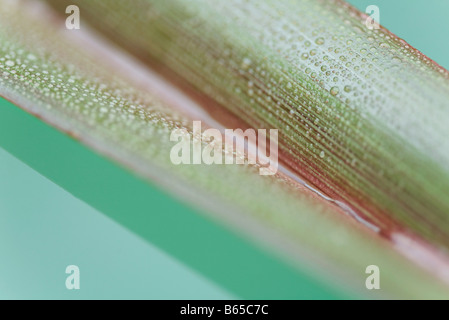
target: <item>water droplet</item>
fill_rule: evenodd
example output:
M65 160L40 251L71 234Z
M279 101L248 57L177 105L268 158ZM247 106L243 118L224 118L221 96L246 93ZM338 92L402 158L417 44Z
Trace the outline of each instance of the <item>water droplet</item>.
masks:
M244 69L247 69L251 64L251 60L248 58L244 58L242 62L242 66L240 66Z
M336 96L339 92L339 88L337 87L332 87L330 91L331 95Z
M344 88L344 91L348 93L349 92L351 91L351 87L348 85L347 84Z
M6 66L11 67L15 65L14 61L10 60L7 60L5 63Z
M324 38L320 37L316 39L315 43L318 45L323 45L325 42Z
M325 156L325 155L324 151L321 151L320 154L320 158L324 158Z

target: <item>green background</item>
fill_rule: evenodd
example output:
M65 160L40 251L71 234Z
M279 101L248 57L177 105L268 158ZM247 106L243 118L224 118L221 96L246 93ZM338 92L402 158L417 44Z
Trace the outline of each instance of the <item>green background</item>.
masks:
M131 174L95 155L69 138L50 128L1 99L0 104L0 201L0 298L136 298L181 299L282 298L303 297L316 298L345 298L345 294L330 288L305 270L296 272L279 262L276 258L201 216L193 209L150 185L146 186ZM443 66L449 68L449 44L443 40L449 32L449 27L445 15L449 10L449 1L387 0L352 0L353 4L363 11L369 5L378 4L382 24ZM148 221L148 236L137 236L126 228L134 222L129 220L139 203L134 207L128 205L125 213L106 216L101 212L114 210L107 207L107 199L114 196L114 190L93 189L98 181L90 181L90 189L78 181L84 169L70 166L71 160L103 167L105 177L114 176L117 181L123 181L145 195L159 215L158 220ZM170 241L169 234L160 229L168 226L169 220L165 216L170 213L185 221L193 230L185 231L185 243ZM65 267L71 264L79 265L81 272L81 290L68 291L65 287ZM198 249L202 239L191 236L195 232L214 234L214 247ZM229 260L216 253L228 249ZM226 262L220 268L209 260ZM296 286L295 290L286 284L290 281ZM89 193L94 194L94 198L89 199ZM208 254L207 250L218 250ZM52 146L58 152L52 153Z

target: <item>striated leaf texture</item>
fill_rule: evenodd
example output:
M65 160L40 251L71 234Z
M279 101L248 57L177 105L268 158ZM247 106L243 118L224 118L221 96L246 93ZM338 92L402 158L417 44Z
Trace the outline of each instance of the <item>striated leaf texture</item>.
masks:
M393 238L394 231L408 229L430 241L446 253L449 245L449 123L449 73L386 29L370 30L365 26L366 16L340 0L245 0L214 1L200 0L133 1L131 5L124 1L79 0L75 1L52 1L60 10L69 2L80 6L85 21L149 64L161 64L239 117L251 128L278 128L282 158L294 170L329 197L344 204L364 219L378 226L385 236Z

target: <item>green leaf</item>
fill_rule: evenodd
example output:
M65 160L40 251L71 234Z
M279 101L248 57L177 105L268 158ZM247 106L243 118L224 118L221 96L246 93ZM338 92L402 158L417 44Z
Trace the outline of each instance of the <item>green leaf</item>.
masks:
M116 42L149 64L160 63L254 128L278 128L283 160L310 183L331 198L348 206L360 216L376 225L390 237L404 227L446 251L449 244L449 150L448 107L449 91L448 72L385 29L370 30L365 26L366 16L343 2L306 0L298 1L210 1L204 0L134 1L132 6L122 1L81 1L76 2L82 10L85 20ZM65 1L51 1L62 7Z
M391 225L396 221L437 244L445 245L448 200L444 196L448 182L446 169L448 153L444 138L447 113L443 104L446 97L447 73L405 46L385 30L376 33L356 28L363 18L340 2L306 1L237 1L137 1L131 5L121 1L74 1L80 6L82 16L131 52L146 60L160 62L177 75L255 128L280 128L281 159L309 182L305 186L295 183L282 174L274 177L259 176L257 166L175 166L170 161L170 134L174 128L184 128L191 133L191 119L159 95L153 87L153 94L142 88L132 69L128 75L98 48L88 46L89 35L76 36L44 8L39 11L28 1L7 2L0 9L0 95L141 175L159 182L168 190L193 197L215 217L277 250L282 259L313 268L327 279L349 289L365 293L365 267L376 263L382 270L382 288L385 296L439 298L448 296L447 286L440 282L445 265L429 248L420 249L437 261L424 264L435 273L428 273L397 252L397 248L413 260L421 244ZM365 228L353 224L343 216L343 211L387 233L391 238L393 247ZM310 190L309 185L324 192L326 197L319 198ZM57 1L56 5L64 7L65 1ZM437 142L440 148L429 152Z

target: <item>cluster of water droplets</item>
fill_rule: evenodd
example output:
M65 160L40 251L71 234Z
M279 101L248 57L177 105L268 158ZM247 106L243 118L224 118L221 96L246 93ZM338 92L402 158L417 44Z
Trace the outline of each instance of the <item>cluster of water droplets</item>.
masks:
M154 4L163 15L146 25L143 19L138 22L144 25L154 43L171 35L170 41L160 41L160 49L146 43L148 51L204 93L232 111L253 127L276 128L280 130L280 148L294 159L293 165L306 172L318 186L328 186L340 196L348 192L361 203L375 199L387 210L402 213L409 210L403 203L413 203L414 211L427 210L419 194L418 181L423 182L425 176L438 178L440 170L449 169L449 141L445 138L448 132L449 111L446 106L449 91L448 74L427 58L384 29L369 31L365 25L366 17L341 2L309 0L295 1L240 1L234 0L212 3L206 0L194 0ZM412 160L418 154L424 158L430 155L426 164L419 168L419 177L410 174L416 180L404 182L404 171L416 172L418 168ZM397 201L390 201L392 195L405 198ZM430 169L429 163L438 164L438 170ZM373 181L383 181L380 189Z

